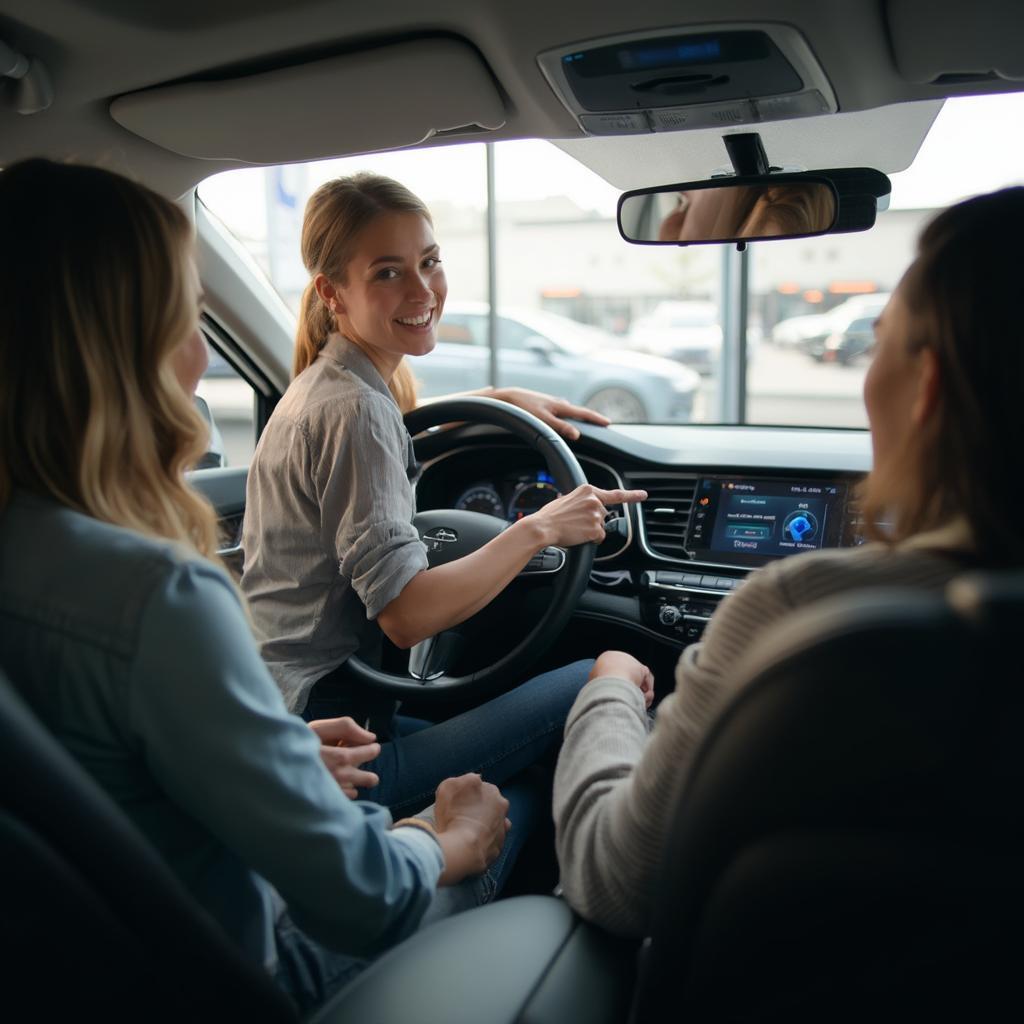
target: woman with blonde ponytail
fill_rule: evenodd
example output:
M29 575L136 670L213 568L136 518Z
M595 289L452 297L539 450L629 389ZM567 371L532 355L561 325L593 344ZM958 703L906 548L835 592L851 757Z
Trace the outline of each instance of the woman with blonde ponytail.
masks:
M215 513L187 484L183 473L205 449L206 430L191 397L208 358L199 327L199 290L189 220L174 203L111 172L36 159L0 171L0 472L0 667L27 704L117 803L249 961L272 974L304 1015L349 979L372 956L415 930L430 905L433 917L454 908L452 899L435 899L435 887L468 880L455 905L490 885L484 873L505 841L507 800L476 776L447 780L437 790L434 834L415 826L393 826L387 809L351 803L351 769L337 759L337 743L352 722L324 722L311 729L288 711L257 650L238 592L214 558Z
M402 415L416 404L409 358L430 357L447 293L447 283L429 212L419 199L392 179L365 173L326 182L308 200L302 232L302 259L312 278L304 294L296 340L294 380L271 416L250 467L243 539L245 562L242 580L264 657L291 708L312 720L324 714L356 715L361 705L345 684L342 667L375 622L398 647L407 648L469 618L496 597L538 551L550 544L569 546L603 538L604 504L638 500L643 493L581 487L515 524L477 552L432 569L413 523L415 462ZM569 709L591 666L581 662L538 677L478 708L438 725L399 717L387 723L390 735L367 761L365 746L350 755L363 761L359 795L386 804L396 815L407 813L447 775L471 770L500 785L522 772L557 745ZM579 433L563 416L606 422L601 416L522 388L481 391L528 409L571 438ZM514 785L508 790L514 827L500 865L507 870L541 801Z

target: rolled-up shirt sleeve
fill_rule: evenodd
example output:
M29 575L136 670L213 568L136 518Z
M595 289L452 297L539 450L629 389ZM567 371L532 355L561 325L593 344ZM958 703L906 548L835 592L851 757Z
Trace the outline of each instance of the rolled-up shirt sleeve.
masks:
M432 898L444 862L440 848L428 834L409 836L392 829L388 809L345 797L320 760L318 739L300 719L285 712L281 695L260 659L239 602L226 578L214 569L190 563L173 569L150 597L141 620L131 699L131 721L145 762L168 796L283 896L296 923L320 942L355 955L375 954L414 932Z
M333 544L341 575L347 578L365 606L368 619L373 619L398 595L415 575L429 567L425 547L411 521L415 511L414 492L407 473L407 435L397 408L386 396L370 394L363 396L338 437L333 451L325 452L320 474L323 481L321 503L325 541Z

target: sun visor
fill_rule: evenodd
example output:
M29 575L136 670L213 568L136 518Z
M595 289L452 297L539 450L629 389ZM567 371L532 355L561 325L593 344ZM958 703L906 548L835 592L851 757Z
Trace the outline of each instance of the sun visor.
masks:
M475 49L458 39L444 37L408 41L241 77L176 84L120 96L109 105L112 118L131 132L170 151L197 159L227 159L264 164L316 159L353 151L368 152L412 146L434 137L464 136L469 140L501 127L506 121L505 105L492 75Z
M755 125L772 166L795 170L865 166L891 173L905 169L911 164L941 107L942 101L923 101L869 110ZM702 179L718 173L732 174L732 166L722 138L724 133L721 128L578 140L554 140L554 144L618 188L627 190L667 183Z
M995 86L1024 81L1024 30L1021 16L1021 0L917 0L887 0L886 13L895 62L900 74L909 81L924 84L953 85L992 82Z

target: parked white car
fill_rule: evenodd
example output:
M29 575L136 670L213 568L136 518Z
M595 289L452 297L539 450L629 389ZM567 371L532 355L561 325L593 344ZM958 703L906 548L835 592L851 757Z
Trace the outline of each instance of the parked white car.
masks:
M644 352L671 359L704 374L710 374L718 364L722 342L722 333L717 306L713 302L699 301L663 301L656 306L652 312L638 319L629 333L629 346L640 352Z
M825 313L804 315L781 320L771 329L771 342L779 347L807 350L813 339L822 339L834 333L842 333L853 320L866 317L877 317L889 299L889 293L876 292L853 296Z

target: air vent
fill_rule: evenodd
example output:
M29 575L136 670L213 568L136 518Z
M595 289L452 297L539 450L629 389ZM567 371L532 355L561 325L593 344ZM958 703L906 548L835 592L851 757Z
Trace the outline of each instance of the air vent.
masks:
M648 498L639 506L644 539L651 552L669 558L685 560L687 556L684 543L696 486L696 476L680 474L661 473L657 474L627 474L628 486L632 488L642 488L648 492Z

